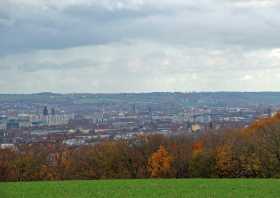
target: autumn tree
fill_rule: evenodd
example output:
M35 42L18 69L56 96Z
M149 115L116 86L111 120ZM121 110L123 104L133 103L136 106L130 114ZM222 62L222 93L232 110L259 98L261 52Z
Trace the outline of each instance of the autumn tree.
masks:
M275 115L275 116L258 120L256 121L250 126L241 132L243 135L249 137L250 141L251 139L255 150L255 155L260 159L260 163L262 171L262 176L267 177L280 177L280 113Z
M192 140L189 136L180 135L178 136L170 137L171 145L169 145L168 149L170 154L171 154L173 159L172 164L171 176L173 177L180 178L185 178L190 176L190 173L188 168L192 157L192 152L191 154L192 148Z
M148 166L150 174L151 177L156 178L168 177L169 175L172 163L172 158L171 156L163 146L160 146L158 150L151 155L148 162Z
M235 130L223 136L224 140L223 144L217 146L216 153L216 166L219 177L241 178L246 177L246 178L251 177L262 177L263 173L262 172L263 169L258 149L259 145L256 142L255 135L252 133L246 133L242 130Z
M215 165L214 154L211 149L207 148L206 146L206 142L201 140L197 140L199 141L194 142L192 146L192 156L191 160L189 164L188 170L190 174L191 177L214 177L215 175L215 171L214 169Z
M10 149L0 149L0 181L4 181L15 180L15 171L12 163L16 156L16 154L14 150Z
M45 161L46 157L45 153L40 149L43 148L39 145L24 145L19 147L19 150L13 163L14 168L15 168L17 180L20 181L30 181L39 180L40 178L40 172L41 166Z

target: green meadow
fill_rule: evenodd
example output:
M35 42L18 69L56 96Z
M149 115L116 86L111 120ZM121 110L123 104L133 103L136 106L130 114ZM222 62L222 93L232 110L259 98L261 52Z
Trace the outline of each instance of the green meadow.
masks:
M160 197L176 197L199 198L207 197L208 198L233 198L240 197L244 198L249 197L255 198L256 197L264 198L268 197L275 198L280 197L280 180L235 179L213 179L209 180L205 179L188 179L176 180L170 179L172 180L112 180L90 181L76 181L54 182L34 182L12 183L0 183L0 198L43 198L47 197L54 198L84 198L107 197L112 198L137 197L141 198Z

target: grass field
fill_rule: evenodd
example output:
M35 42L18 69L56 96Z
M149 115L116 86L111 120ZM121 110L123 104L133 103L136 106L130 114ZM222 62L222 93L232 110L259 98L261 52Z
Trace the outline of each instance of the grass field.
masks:
M244 179L234 180L217 180L195 179L193 180L137 180L93 181L78 181L56 182L42 182L20 183L0 183L0 198L43 198L47 197L54 198L86 198L107 197L112 198L116 197L120 198L133 197L145 198L156 197L177 197L198 198L209 197L226 198L234 198L239 197L243 198L250 197L254 198L257 197L264 198L268 197L275 198L280 197L280 180L248 180Z

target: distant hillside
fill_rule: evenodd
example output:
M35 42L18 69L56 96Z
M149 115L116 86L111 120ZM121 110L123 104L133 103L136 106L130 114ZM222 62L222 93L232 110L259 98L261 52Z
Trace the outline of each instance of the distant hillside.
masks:
M198 106L237 106L260 105L280 105L280 92L205 92L183 93L175 92L177 93L160 92L156 93L136 93L108 94L61 94L49 93L27 94L0 94L0 102L15 103L37 103L75 105L92 104L92 105L99 104L171 104L175 106L183 106L187 107Z

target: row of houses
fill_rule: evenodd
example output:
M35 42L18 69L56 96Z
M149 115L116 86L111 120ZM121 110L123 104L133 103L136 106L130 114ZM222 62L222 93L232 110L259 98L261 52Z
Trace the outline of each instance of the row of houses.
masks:
M19 115L11 117L6 116L4 115L0 116L0 130L12 129L25 128L33 127L48 126L56 126L68 124L70 120L75 116L67 114L55 115L41 115L23 114L19 114Z

